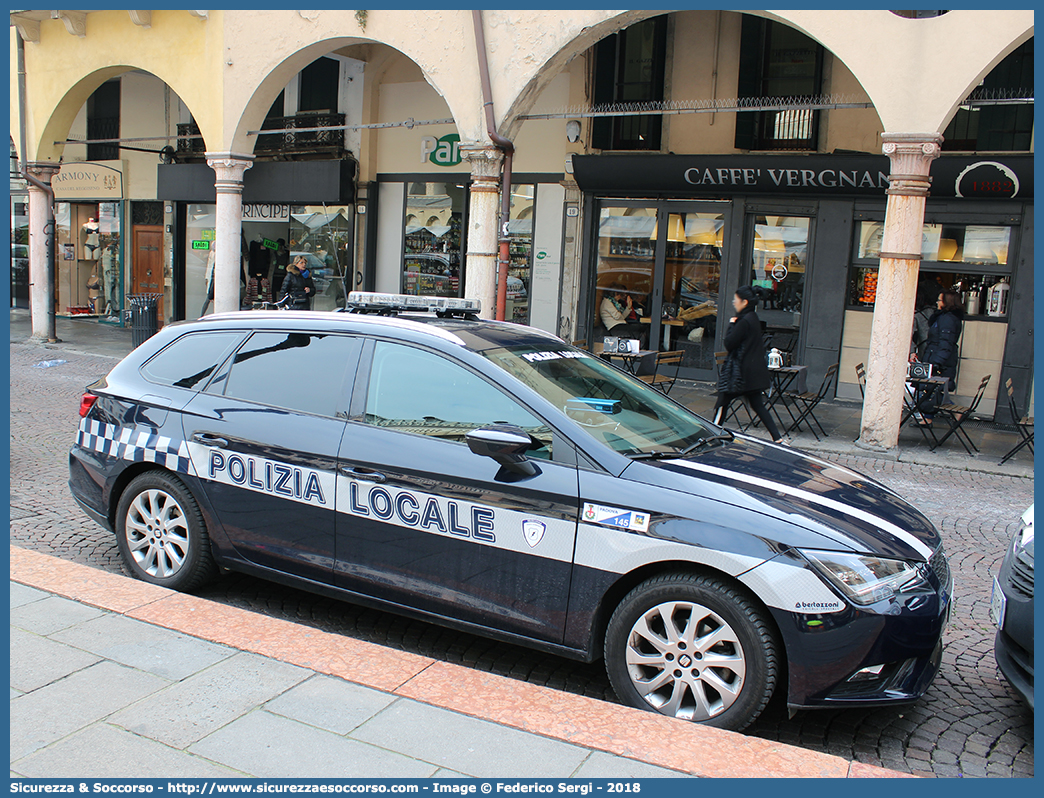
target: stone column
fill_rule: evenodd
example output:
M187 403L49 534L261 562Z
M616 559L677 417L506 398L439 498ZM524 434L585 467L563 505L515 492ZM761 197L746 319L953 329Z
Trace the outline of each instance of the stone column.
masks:
M470 163L472 180L469 203L465 281L465 298L481 300L481 317L495 319L498 246L498 229L500 209L500 165L503 155L498 149L483 144L461 146L462 157Z
M54 211L51 194L28 181L29 217L29 268L30 304L32 331L31 340L53 342L57 340L55 326L55 275L56 253L51 251L53 240ZM60 168L57 163L39 162L27 164L27 171L39 181L49 186L52 178Z
M215 170L216 202L216 222L215 239L216 253L214 275L214 313L240 311L240 276L242 268L241 250L242 197L244 172L252 166L253 156L230 153L206 153L207 163Z
M921 251L925 204L931 181L929 173L931 163L940 153L941 135L886 133L882 135L884 152L891 160L887 204L867 371L867 382L861 422L860 447L886 452L896 447L903 406L903 392L908 360Z

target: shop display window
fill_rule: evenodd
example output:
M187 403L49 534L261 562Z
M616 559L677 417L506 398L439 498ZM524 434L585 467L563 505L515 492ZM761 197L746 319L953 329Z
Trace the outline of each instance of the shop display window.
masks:
M274 205L270 208L283 209L264 221L244 220L242 224L244 269L241 281L241 302L243 307L252 307L262 302L276 302L281 300L287 265L299 256L304 258L316 288L311 310L330 311L345 306L347 292L351 292L353 270L351 258L353 217L351 206L337 205ZM215 206L211 204L188 204L186 212L186 318L198 318L213 311L213 276L215 260Z
M409 184L406 200L402 294L460 297L463 289L461 247L465 194L463 185L415 182Z
M185 287L186 319L200 318L213 310L213 275L216 253L214 246L216 227L216 206L212 204L201 204L191 203L186 206Z
M534 211L535 185L516 185L511 188L512 195L508 228L510 242L509 249L510 266L508 270L505 319L514 323L527 324L529 320L529 299L531 291L533 216Z
M313 310L332 311L345 306L347 293L352 290L351 246L353 240L351 206L320 206L291 206L288 243L289 248L288 257L278 249L273 251L271 256L274 266L273 291L278 293L285 278L287 263L300 256L305 257L316 286L316 294L312 306Z
M120 325L123 302L121 219L122 202L58 202L55 209L56 235L56 313L63 316L88 316Z
M1011 228L1006 226L954 224L924 224L922 230L922 241L921 254L924 262L962 263L993 266L1007 266ZM884 227L884 221L862 221L858 229L857 259L880 258Z
M919 276L919 296L929 281L934 282L939 291L948 290L956 291L960 297L967 317L1006 318L1010 276L966 271L943 271L922 269ZM871 308L875 305L877 288L877 267L857 267L852 270L849 288L849 306ZM995 295L999 297L991 303L991 298ZM924 303L932 304L929 297ZM934 286L930 293L936 293Z
M1009 247L1011 240L1011 228L1007 226L960 224L925 224L922 229L922 245L919 284L931 279L943 290L957 290L968 317L1002 318L1007 315L1007 295L1010 282ZM872 308L876 302L879 260L884 223L880 221L862 221L857 228L855 260L851 269L847 291L847 306L852 307ZM1005 297L994 301L991 310L990 297Z
M29 246L28 203L26 194L13 194L10 199L11 205L11 270L10 275L11 307L29 308Z

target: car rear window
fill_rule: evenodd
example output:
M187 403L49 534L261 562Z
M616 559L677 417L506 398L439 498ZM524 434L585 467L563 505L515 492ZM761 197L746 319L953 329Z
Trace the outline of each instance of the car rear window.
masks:
M227 378L223 380L225 396L269 406L318 415L334 416L342 399L343 379L347 365L356 359L359 345L358 339L344 335L301 332L258 332L253 335L235 355ZM219 390L215 384L210 391Z
M149 382L193 390L199 390L223 361L234 346L244 335L239 332L200 332L182 336L162 350L141 367L141 373Z

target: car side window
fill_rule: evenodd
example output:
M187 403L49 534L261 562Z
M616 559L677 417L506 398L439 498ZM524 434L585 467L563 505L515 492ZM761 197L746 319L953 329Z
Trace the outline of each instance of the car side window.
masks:
M347 364L354 361L359 344L357 339L350 336L304 332L259 332L253 334L234 356L227 377L219 381L223 386L223 392L216 386L211 387L226 396L269 406L318 415L334 416L342 402L343 378Z
M529 452L530 456L550 459L552 450L552 430L520 404L484 379L441 355L405 345L378 341L375 346L367 393L365 424L462 443L467 433L476 428L496 423L517 425L539 441Z
M185 335L177 339L154 356L141 367L140 372L148 381L158 384L194 390L200 389L225 359L232 348L244 335L240 332L200 332Z

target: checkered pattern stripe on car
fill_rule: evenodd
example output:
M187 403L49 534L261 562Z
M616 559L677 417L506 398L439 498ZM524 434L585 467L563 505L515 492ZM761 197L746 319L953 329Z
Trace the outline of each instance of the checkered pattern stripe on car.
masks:
M83 448L133 462L153 462L175 472L190 473L190 457L186 441L175 442L170 438L148 431L139 431L129 427L122 427L84 418L80 423L76 443Z

